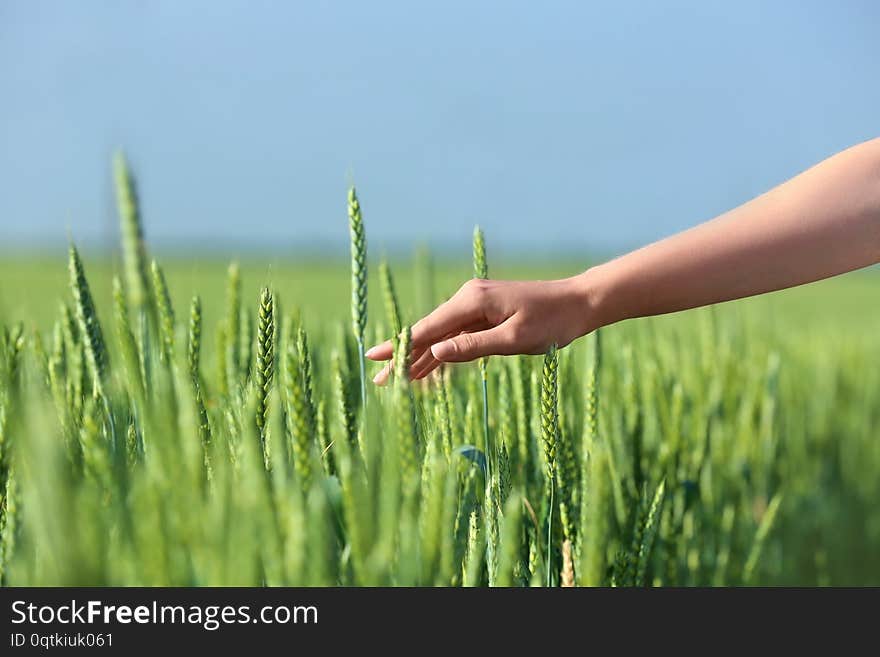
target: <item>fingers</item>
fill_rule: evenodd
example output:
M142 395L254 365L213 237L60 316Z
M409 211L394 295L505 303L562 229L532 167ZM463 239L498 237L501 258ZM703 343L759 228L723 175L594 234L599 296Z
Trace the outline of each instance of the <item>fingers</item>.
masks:
M365 357L371 360L378 361L389 360L393 355L393 348L391 340L386 340L386 341L370 348L364 353Z
M430 350L425 350L424 354L412 367L410 371L410 380L414 381L423 379L440 366L443 363L434 358ZM373 379L373 382L380 387L386 385L393 371L393 362L388 362Z
M427 347L448 335L468 329L481 319L481 309L477 306L472 306L467 300L467 296L457 295L445 303L441 305L430 314L414 324L412 328L412 342L414 348Z
M392 362L389 361L372 379L373 383L379 386L384 386L387 382L389 378L392 371Z
M472 333L464 333L435 344L431 346L430 350L436 360L444 362L464 362L491 355L508 355L516 353L514 327L513 322L509 319L499 325L489 329Z
M415 380L422 379L444 362L464 362L491 355L511 355L519 352L516 342L515 327L510 319L495 327L471 333L465 332L452 336L448 334L442 337L441 341L427 348L413 349L413 364L410 370L410 379ZM389 361L372 380L375 384L381 386L386 384L393 370L393 364Z
M413 361L410 371L410 378L415 379L414 373L418 370L422 369L426 363L434 360L430 350L425 348L414 350L412 355ZM393 371L393 361L390 361L374 376L373 383L380 386L384 386L388 381Z
M413 379L417 378L417 374L435 360L429 348L424 350L420 355L414 354L410 372L410 378Z
M426 347L442 339L445 335L457 333L485 320L480 302L475 294L471 292L472 288L466 284L451 299L437 307L434 311L417 322L412 327L412 343L414 348ZM392 341L388 340L371 348L365 353L366 357L372 360L389 360L393 355Z
M411 378L414 380L419 380L423 379L429 375L444 363L440 361L436 360L436 358L432 358L431 362L416 375Z

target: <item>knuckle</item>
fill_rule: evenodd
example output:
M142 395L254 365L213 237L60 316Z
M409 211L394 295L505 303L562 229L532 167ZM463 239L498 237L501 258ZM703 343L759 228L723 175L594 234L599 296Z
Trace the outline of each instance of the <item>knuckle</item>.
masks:
M463 283L459 289L459 294L467 294L471 292L475 289L476 285L476 279L470 279Z
M471 296L483 296L488 290L489 282L483 279L470 279L461 286L460 291L466 295Z
M456 353L460 355L464 354L473 350L476 348L477 344L475 337L471 334L466 333L459 336L457 340L453 341L456 347Z

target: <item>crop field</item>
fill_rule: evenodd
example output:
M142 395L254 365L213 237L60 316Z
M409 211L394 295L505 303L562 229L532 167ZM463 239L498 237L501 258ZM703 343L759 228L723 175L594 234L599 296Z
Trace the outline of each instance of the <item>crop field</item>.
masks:
M362 350L395 334L395 364L409 360L409 326L476 274L496 278L546 278L576 273L585 262L519 263L493 258L492 235L476 234L473 263L469 235L457 259L433 258L425 248L387 262L367 246L371 219L353 191L340 200L339 234L351 236L352 250L324 259L246 257L234 263L151 253L131 174L121 158L115 164L121 240L114 253L86 251L0 258L0 584L11 585L620 586L762 585L879 585L880 575L880 315L877 273L868 271L785 292L685 313L612 325L545 356L499 357L445 368L424 381L409 382L401 366L385 388L369 382L378 366L363 362Z

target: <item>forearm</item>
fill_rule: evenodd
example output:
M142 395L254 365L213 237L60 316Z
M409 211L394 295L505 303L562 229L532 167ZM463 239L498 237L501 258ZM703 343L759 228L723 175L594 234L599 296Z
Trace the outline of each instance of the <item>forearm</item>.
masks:
M765 194L713 220L593 268L583 275L598 326L625 319L667 313L800 285L880 262L880 138L839 153Z

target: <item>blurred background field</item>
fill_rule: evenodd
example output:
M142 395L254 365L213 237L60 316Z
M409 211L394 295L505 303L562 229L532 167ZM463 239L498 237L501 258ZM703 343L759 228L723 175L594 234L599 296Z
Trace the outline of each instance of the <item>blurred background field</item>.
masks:
M175 306L183 309L194 293L203 296L206 327L222 317L226 270L231 262L240 263L245 297L255 299L261 287L271 284L286 305L299 309L314 328L335 320L349 322L350 280L346 250L318 256L291 248L289 255L244 253L240 255L157 256L165 271ZM801 287L721 305L716 308L721 317L735 318L799 338L826 335L831 343L841 344L866 339L877 334L880 306L871 302L880 284L880 274L874 268ZM29 256L0 251L0 311L7 317L25 319L31 326L47 329L57 314L57 305L67 295L68 275L65 252ZM411 256L390 256L400 297L413 321L430 309L428 299L443 301L473 274L468 257L432 256L428 247L417 247ZM578 274L598 258L562 256L554 261L502 255L493 258L492 278L525 279L547 279ZM97 300L110 301L110 277L120 270L119 255L114 252L84 253ZM369 287L371 307L381 308L380 288L375 270L370 272ZM685 314L637 321L641 324L665 325L688 320ZM426 253L434 281L426 288L419 274ZM344 234L348 227L341 218L337 229ZM109 309L99 302L98 313ZM371 251L371 257L375 263L380 255Z

